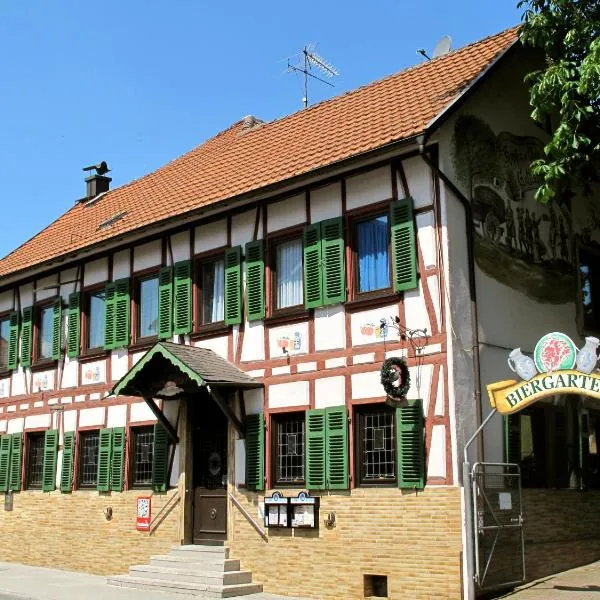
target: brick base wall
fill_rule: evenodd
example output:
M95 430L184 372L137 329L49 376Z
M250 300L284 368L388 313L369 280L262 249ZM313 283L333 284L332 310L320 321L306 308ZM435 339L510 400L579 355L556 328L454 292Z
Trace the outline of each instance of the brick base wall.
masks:
M170 509L163 511L161 523L155 522L152 534L136 531L136 497L151 495L144 490L102 495L95 491L76 491L70 494L23 491L13 495L13 511L5 511L0 504L0 533L2 540L2 560L100 574L125 573L130 565L147 563L151 555L167 553L172 544L179 542L180 504L177 498L172 498L178 490L172 490L167 494L155 495L152 499L152 514L156 517L168 501ZM102 510L110 506L113 511L112 519L107 521Z
M324 600L364 599L364 574L385 575L388 579L388 599L419 599L432 598L457 599L461 598L461 531L460 492L458 488L431 488L419 493L403 493L397 489L360 489L321 496L319 531L306 530L272 529L268 531L268 543L261 538L235 506L231 508L232 533L228 542L234 557L241 560L243 568L253 571L254 580L263 584L265 591L317 598ZM257 518L259 501L263 495L237 492L237 497L251 515ZM336 527L329 530L322 522L329 512L336 512ZM285 495L297 495L297 490L287 492L283 491Z

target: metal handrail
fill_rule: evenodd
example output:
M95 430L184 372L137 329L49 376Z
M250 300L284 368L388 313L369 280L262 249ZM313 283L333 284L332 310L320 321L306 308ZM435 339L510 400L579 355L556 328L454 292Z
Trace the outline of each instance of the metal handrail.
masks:
M233 503L240 511L245 517L265 542L268 542L268 537L265 531L259 524L250 514L235 496L234 496L228 488L227 493Z
M176 504L180 499L179 489L176 489L176 491L162 507L156 515L152 519L150 523L148 532L148 536L151 536L166 517L168 513Z

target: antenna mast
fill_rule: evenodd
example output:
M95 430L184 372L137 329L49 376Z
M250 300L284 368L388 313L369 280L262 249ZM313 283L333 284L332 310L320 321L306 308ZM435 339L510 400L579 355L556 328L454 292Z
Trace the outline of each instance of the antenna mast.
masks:
M308 81L310 77L328 85L334 87L334 84L316 75L312 71L313 67L317 69L322 75L328 78L332 78L340 75L339 71L330 63L316 53L316 44L306 44L302 50L300 61L293 65L288 58L288 72L298 72L304 74L304 90L303 105L306 109L308 105Z

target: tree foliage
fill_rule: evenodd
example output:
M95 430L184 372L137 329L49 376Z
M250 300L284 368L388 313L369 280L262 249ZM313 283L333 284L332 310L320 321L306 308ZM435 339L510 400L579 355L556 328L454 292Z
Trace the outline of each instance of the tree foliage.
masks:
M589 188L590 183L598 180L600 160L600 0L519 0L518 7L525 7L519 36L524 45L541 50L545 57L544 67L529 74L526 79L530 85L530 103L533 108L532 117L550 131L551 137L544 149L544 157L532 163L532 172L544 179L535 196L541 202L548 202L558 195L577 187Z

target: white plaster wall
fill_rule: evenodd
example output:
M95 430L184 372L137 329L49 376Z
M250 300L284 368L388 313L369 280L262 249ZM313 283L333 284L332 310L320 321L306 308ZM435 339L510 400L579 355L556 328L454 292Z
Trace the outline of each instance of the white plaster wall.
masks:
M404 293L404 299L406 319L406 326L411 329L426 329L430 333L432 329L423 294L423 287L420 279L418 289L411 290Z
M306 222L306 195L303 193L291 197L285 200L268 205L267 210L267 231L270 232L279 230Z
M311 223L317 223L323 220L342 216L341 182L337 182L329 185L314 189L310 191L310 213Z
M14 291L11 290L0 293L0 312L8 311L13 309L13 292Z
M381 386L379 369L369 372L352 374L351 381L352 399L359 399L381 397L385 395Z
M435 416L444 416L445 409L444 394L445 388L445 384L444 375L445 367L442 365L440 369L437 392L434 411Z
M130 422L152 421L156 421L155 417L151 410L145 402L139 402L131 405L130 414Z
M104 257L87 263L84 266L84 286L88 286L108 281L108 257Z
M256 414L260 413L264 411L264 393L262 389L253 389L249 390L243 390L243 397L245 405L245 410L246 414Z
M50 390L54 389L54 378L55 374L53 369L49 370L36 372L32 374L32 385L31 390L33 394L40 391Z
M351 315L351 337L353 346L376 343L382 343L384 339L381 332L380 321L384 317L388 323L390 318L399 316L398 304L390 305L370 310L356 312ZM388 326L387 331L386 341L398 341L398 332L394 329ZM407 326L413 327L412 323L407 323ZM406 312L409 315L408 309Z
M437 266L437 249L435 231L435 220L433 211L428 211L416 215L417 233L417 237L425 268L428 268Z
M242 344L241 359L242 362L264 360L265 356L264 347L264 321L254 321L252 322L246 322L245 326L244 337Z
M439 328L441 328L441 317L442 295L442 291L440 288L438 275L432 275L427 277L428 286L430 293L436 320Z
M61 282L60 289L60 294L66 307L67 306L69 295L77 289L79 289L79 284L77 270L76 268L61 270L59 280Z
M12 381L11 386L11 395L15 396L23 394L26 392L26 380L30 381L28 374L24 372L23 368L19 365L16 371L13 371L11 377Z
M128 249L115 253L113 256L113 267L112 280L116 281L120 279L130 277L131 274L130 269L130 250Z
M435 477L446 478L446 454L445 431L445 425L433 425L432 429L431 438L430 449L428 457L427 472L428 477Z
M222 219L211 223L196 227L195 231L194 248L194 253L202 253L213 249L222 247L227 245L227 219Z
M8 434L13 433L18 433L23 431L24 425L24 418L16 418L8 421L7 430L6 430Z
M48 428L50 425L50 419L51 415L49 413L47 414L34 415L26 416L25 419L24 428L27 429L44 428Z
M94 426L99 426L103 427L105 419L105 407L96 407L94 408L83 409L79 411L79 427Z
M10 378L2 378L4 379L0 379L0 398L8 397L9 393L10 383Z
M77 423L77 416L78 410L65 410L63 414L64 431L75 431Z
M178 481L180 473L180 444L176 444L174 451L174 457L172 465L171 476L170 475L169 485L174 487L177 486Z
M34 301L33 288L33 283L30 283L19 286L20 300L20 305L22 309L23 309L32 305Z
M269 346L270 358L280 358L284 357L283 348L286 347L290 356L296 355L305 354L309 351L308 326L308 322L301 322L292 324L271 328L269 332Z
M231 246L234 247L240 244L244 249L246 243L253 240L256 217L256 211L261 209L259 207L251 210L232 216L231 239ZM257 239L262 239L262 224L259 219L259 226L257 232Z
M293 382L271 385L269 387L269 408L309 405L309 381L295 381Z
M346 180L346 210L352 210L368 204L392 199L392 193L391 166L385 166L380 168L351 177Z
M82 364L81 369L81 384L86 385L106 382L106 360L103 360L88 362Z
M6 433L7 429L7 420L5 419L1 420L0 421L0 433Z
M127 405L116 405L114 406L109 406L107 409L107 428L118 427L126 427L126 421Z
M67 356L64 363L63 368L61 387L66 388L75 387L77 384L77 378L79 365L77 359L71 359Z
M141 360L146 353L146 351L142 351L142 352L133 353L132 358L132 366L136 364L139 360Z
M113 381L119 380L127 373L128 369L128 355L126 349L119 349L111 352L111 376Z
M167 264L171 266L171 253L172 251L173 258L173 262L177 262L190 259L190 231L184 231L179 233L175 234L170 237L171 247L171 252L167 249Z
M36 282L36 301L40 301L57 296L59 292L58 281L58 273L38 279Z
M161 244L161 240L155 240L139 246L134 247L134 271L139 271L156 266L161 265L162 261Z
M337 376L335 377L328 377L315 380L315 408L325 408L331 406L345 405L345 377L341 376Z
M314 320L315 350L318 351L332 349L340 349L345 347L345 310L343 305L337 305L335 306L328 306L314 309Z
M427 364L419 367L415 366L409 367L410 377L411 383L410 388L407 394L407 399L421 399L423 403L424 416L428 416L429 408L429 403L431 384L433 373L433 365Z
M433 204L433 184L431 174L428 167L420 157L416 156L405 160L402 163L406 177L409 193L414 198L414 207L419 208ZM403 189L400 181L398 187L400 197L403 197Z
M228 336L221 336L214 338L209 338L201 340L194 342L194 346L204 348L210 349L211 350L223 358L227 360L228 354Z
M235 441L234 449L235 471L235 485L238 486L245 483L245 459L246 455L245 448L245 440L239 439Z

